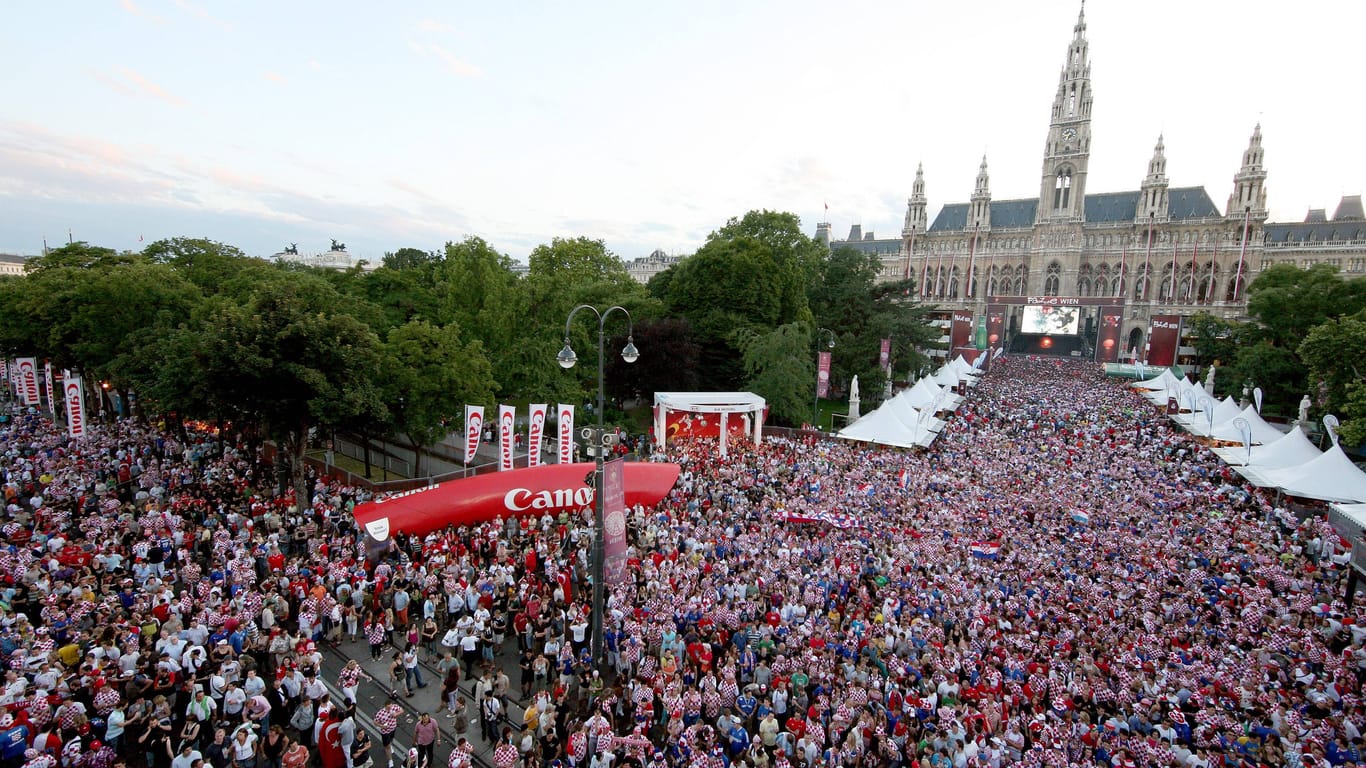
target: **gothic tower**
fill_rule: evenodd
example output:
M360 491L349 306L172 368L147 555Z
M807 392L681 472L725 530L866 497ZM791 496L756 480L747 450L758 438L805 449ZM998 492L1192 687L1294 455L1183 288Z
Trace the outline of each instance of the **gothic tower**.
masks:
M1164 222L1168 217L1168 181L1165 170L1164 138L1160 135L1149 164L1147 175L1142 183L1140 196L1135 213L1135 221L1147 222L1150 218L1157 222Z
M1266 205L1266 194L1264 183L1267 175L1263 165L1262 137L1259 122L1251 137L1248 148L1244 153L1241 168L1234 178L1235 186L1233 194L1229 198L1226 214L1228 218L1236 218L1246 210L1254 220L1264 220L1267 214Z
M1085 184L1091 141L1091 119L1092 97L1083 4L1074 29L1074 37L1070 43L1051 114L1051 122L1045 149L1040 197L1037 212L1037 222L1056 222L1081 221L1083 217Z
M974 191L970 199L970 206L967 224L970 229L979 227L983 229L990 229L990 198L989 181L986 158L984 154L979 170L979 174L976 179Z

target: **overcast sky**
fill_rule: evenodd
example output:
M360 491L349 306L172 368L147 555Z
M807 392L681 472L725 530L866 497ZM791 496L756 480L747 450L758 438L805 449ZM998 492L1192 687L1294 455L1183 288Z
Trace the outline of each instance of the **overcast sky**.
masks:
M826 206L837 238L856 222L884 237L899 232L917 162L924 162L931 219L943 203L968 200L982 153L987 153L994 198L1037 197L1049 111L1079 6L1072 0L941 2L518 2L209 2L202 0L67 1L14 4L0 34L0 251L34 254L68 236L121 249L175 235L208 236L266 256L295 241L304 253L325 250L331 237L372 260L404 245L428 249L475 233L518 260L556 235L598 237L625 260L659 249L687 254L728 218L759 207L796 212L810 235ZM1366 27L1366 3L1322 1L1094 0L1086 6L1094 95L1090 193L1138 188L1157 136L1164 131L1172 186L1204 186L1222 210L1253 126L1262 122L1272 219L1301 221L1308 207L1329 207L1366 185L1358 31Z

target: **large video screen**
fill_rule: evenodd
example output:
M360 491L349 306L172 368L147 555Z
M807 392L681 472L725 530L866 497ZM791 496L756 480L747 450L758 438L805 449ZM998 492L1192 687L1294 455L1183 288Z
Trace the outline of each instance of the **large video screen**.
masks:
M1027 333L1076 335L1078 331L1080 311L1076 308L1035 305L1024 306L1022 332Z

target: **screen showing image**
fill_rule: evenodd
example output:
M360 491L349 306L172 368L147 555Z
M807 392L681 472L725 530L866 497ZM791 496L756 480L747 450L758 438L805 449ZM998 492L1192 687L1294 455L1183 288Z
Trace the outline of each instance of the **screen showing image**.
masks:
M1022 331L1026 333L1053 334L1065 334L1074 335L1078 333L1079 317L1080 313L1078 308L1072 308L1032 305L1028 305L1024 307Z

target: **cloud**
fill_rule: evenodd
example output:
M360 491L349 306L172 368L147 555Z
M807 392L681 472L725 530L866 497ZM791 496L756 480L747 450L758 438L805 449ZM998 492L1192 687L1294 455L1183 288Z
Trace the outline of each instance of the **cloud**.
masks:
M409 44L412 50L421 56L434 58L443 63L450 73L459 77L477 77L482 75L482 70L478 67L463 60L439 44L431 43L426 44L414 42Z
M439 34L451 34L455 32L455 28L443 22L432 19L423 19L418 22L418 27L421 31Z
M139 6L132 0L121 0L120 5L123 10L132 15L148 20L157 24L164 24L168 22L165 18L149 12Z
M126 67L119 67L114 74L93 71L89 72L95 79L124 95L131 96L149 96L165 102L173 106L184 106L185 101L136 71Z
M191 3L186 0L174 0L176 6L199 19L203 21L219 27L225 31L232 31L232 25L208 12L205 8Z

